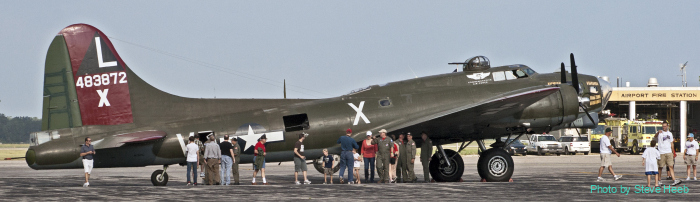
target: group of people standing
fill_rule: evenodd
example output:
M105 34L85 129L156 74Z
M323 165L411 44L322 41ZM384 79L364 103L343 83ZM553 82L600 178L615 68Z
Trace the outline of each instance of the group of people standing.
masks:
M669 130L668 123L662 123L662 129L657 132L650 143L650 147L646 148L642 156L642 164L645 168L645 174L647 177L647 186L651 188L651 182L653 177L655 182L654 186L657 187L663 185L660 175L665 168L669 177L667 179L672 180L671 187L682 183L681 179L677 179L674 172L675 156L676 158L675 148L673 144L673 135ZM613 152L620 158L620 154L611 146L609 137L612 133L612 128L605 128L605 134L600 141L600 148L601 164L597 181L604 181L602 174L606 166L614 179L618 180L623 176L614 174L610 157ZM700 148L694 138L694 134L690 133L687 136L686 149L683 155L684 161L687 167L687 176L686 180L696 180L698 155ZM691 167L693 172L693 178L690 177L691 171Z
M228 135L224 135L224 141L220 143L216 143L214 133L207 135L207 142L202 143L193 136L189 136L189 143L186 147L187 161L187 185L197 185L197 166L200 165L202 170L200 177L204 177L205 183L211 185L231 185L231 175L234 179L233 185L240 185L238 167L240 160L240 147L236 138L229 139ZM264 178L264 170L263 172L263 180ZM194 181L190 180L194 177Z
M389 138L385 129L379 130L379 137L373 137L371 131L368 131L366 139L361 142L361 160L358 156L353 156L353 150L360 149L355 140L350 137L352 133L352 129L346 129L346 136L342 136L338 140L342 150L340 158L340 183L344 183L344 172L347 167L348 171L348 183L353 184L361 181L354 181L352 177L359 177L359 173L355 176L349 162L354 162L357 168L355 172L359 171L359 162L364 161L364 171L365 175L364 180L367 183L375 183L375 167L380 178L378 183L413 182L417 182L417 178L414 171L414 167L416 152L416 145L410 133L400 134L397 140L395 136ZM425 182L430 182L429 167L430 156L432 155L432 141L427 138L427 133L422 133L423 144L421 148L421 161L423 165Z

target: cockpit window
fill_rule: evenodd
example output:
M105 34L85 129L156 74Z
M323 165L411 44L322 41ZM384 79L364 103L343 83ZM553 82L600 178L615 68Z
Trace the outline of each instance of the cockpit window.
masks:
M523 69L527 75L531 75L530 76L535 74L537 73L533 70L529 68L524 68L526 69Z
M523 78L528 77L528 73L527 75L523 70L513 70L514 75L518 78Z

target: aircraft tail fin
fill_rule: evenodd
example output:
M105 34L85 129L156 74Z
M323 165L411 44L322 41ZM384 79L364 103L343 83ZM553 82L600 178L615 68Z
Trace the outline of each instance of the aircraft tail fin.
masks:
M42 118L42 130L79 127L85 125L115 125L129 123L133 121L126 65L121 59L110 42L109 38L96 28L86 24L74 24L63 29L56 35L49 48L45 64L43 109Z
M74 24L63 29L55 37L49 48L46 59L44 83L44 97L42 121L42 130L48 130L79 127L90 125L116 125L132 123L139 125L146 125L232 113L253 109L257 109L304 102L309 101L302 99L213 99L187 98L173 95L158 89L148 83L135 74L124 62L115 49L109 38L95 27L85 24Z

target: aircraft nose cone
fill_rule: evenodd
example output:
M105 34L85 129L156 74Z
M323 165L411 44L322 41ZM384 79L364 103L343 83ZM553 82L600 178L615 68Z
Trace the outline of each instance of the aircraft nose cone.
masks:
M32 149L28 149L30 150L27 150L25 158L26 162L30 168L36 169L35 166L36 158L35 151Z
M602 79L603 78L598 78L599 84L600 84L602 99L602 109L600 110L605 109L605 108L611 96L612 92L612 88L609 82Z

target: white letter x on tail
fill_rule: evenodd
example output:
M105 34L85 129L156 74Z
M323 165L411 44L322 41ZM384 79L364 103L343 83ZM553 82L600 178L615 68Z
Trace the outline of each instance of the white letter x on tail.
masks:
M370 123L370 122L367 117L366 117L362 111L365 101L361 101L359 105L359 108L357 107L352 103L348 103L348 105L354 109L357 113L355 118L354 121L353 125L358 125L359 119L362 118L362 120L366 123Z
M98 90L97 91L97 92L100 97L100 99L98 107L109 106L110 106L110 104L107 98L108 90L110 89L104 89L104 91Z

